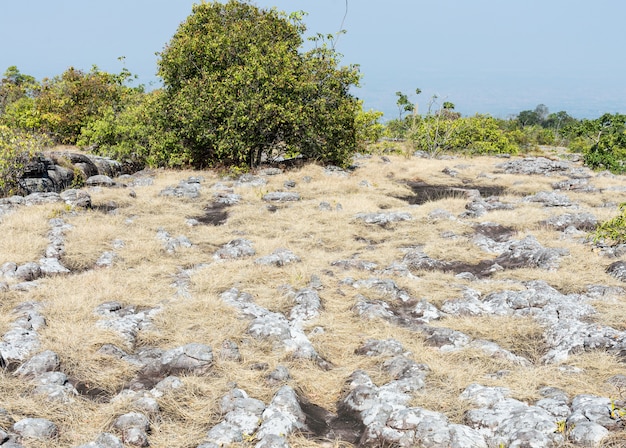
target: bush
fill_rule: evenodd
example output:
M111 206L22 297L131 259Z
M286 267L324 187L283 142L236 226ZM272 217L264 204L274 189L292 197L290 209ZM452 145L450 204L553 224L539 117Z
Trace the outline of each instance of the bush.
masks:
M600 223L595 230L594 241L598 241L603 240L608 243L616 245L626 243L626 203L622 203L619 207L620 212L619 215L607 221Z
M264 10L245 2L232 0L224 4L213 2L194 5L192 13L180 27L162 53L159 63L159 73L164 82L161 118L164 130L177 138L179 145L170 156L198 167L219 164L251 167L276 157L302 157L344 165L356 148L356 131L355 118L360 106L348 90L358 83L358 73L355 67L337 67L338 55L319 38L317 48L305 53L299 52L305 27L297 15L286 16L275 10Z
M71 67L61 75L53 78L43 80L40 93L35 97L33 105L38 121L39 129L46 133L58 143L69 144L75 144L79 138L82 128L90 124L109 112L118 113L124 109L129 97L138 91L143 91L142 87L132 88L125 85L131 74L125 69L119 74L111 74L99 70L95 65L88 73Z
M0 125L0 196L3 197L21 193L19 181L24 172L24 168L28 161L31 160L35 153L49 142L43 137L36 136L11 129L6 126Z
M416 149L424 151L433 156L443 151L454 151L472 154L485 154L518 153L519 147L515 140L515 136L501 128L497 119L486 115L480 115L460 118L456 115L438 113L415 118L408 135L414 144Z
M621 174L626 172L626 115L618 114L606 114L595 120L583 120L578 129L577 135L588 142L587 146L583 146L583 155L585 163L593 169L605 169L615 173Z
M366 111L362 109L362 101L359 101L360 109L356 116L355 121L357 141L360 150L366 149L367 143L375 143L382 138L385 132L385 126L379 122L380 118L384 115L381 111L370 110Z
M33 98L41 87L34 77L20 73L16 66L9 66L0 80L0 117L4 114L7 108L12 104L24 98Z

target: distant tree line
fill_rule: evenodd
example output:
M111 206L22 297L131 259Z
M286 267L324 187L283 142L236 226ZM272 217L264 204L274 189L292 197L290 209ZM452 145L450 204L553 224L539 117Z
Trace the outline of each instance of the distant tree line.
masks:
M418 88L412 96L397 91L398 116L381 124L382 112L363 109L363 103L351 93L361 79L357 65L341 65L334 35L315 35L311 51L302 51L305 29L301 13L286 14L274 9L261 9L247 1L231 0L225 3L205 2L194 6L191 15L183 22L159 56L158 71L164 87L149 91L134 85L135 77L126 68L115 74L104 72L94 65L88 72L71 67L59 75L39 81L14 66L8 68L0 80L0 195L16 191L14 179L30 155L45 142L80 146L92 152L147 165L173 167L222 167L244 171L266 163L293 158L347 166L355 152L377 150L374 144L382 138L406 140L411 151L418 150L433 156L449 151L473 154L528 152L539 145L561 145L583 154L585 162L593 168L624 172L626 156L625 115L607 114L592 120L577 120L564 111L552 113L542 104L504 120L487 115L461 116L452 102L432 96L420 112L414 99L422 93Z

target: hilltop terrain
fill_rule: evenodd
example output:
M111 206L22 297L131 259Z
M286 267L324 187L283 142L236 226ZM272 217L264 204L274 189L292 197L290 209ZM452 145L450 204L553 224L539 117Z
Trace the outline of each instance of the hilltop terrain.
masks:
M340 446L505 447L626 446L626 337L625 248L591 241L590 234L599 222L613 217L626 197L626 177L594 172L553 150L537 157L411 158L396 156L358 156L349 170L310 164L299 167L266 168L238 176L216 171L146 170L113 178L101 175L82 189L63 193L34 193L26 198L5 198L0 204L0 335L1 447L95 447Z

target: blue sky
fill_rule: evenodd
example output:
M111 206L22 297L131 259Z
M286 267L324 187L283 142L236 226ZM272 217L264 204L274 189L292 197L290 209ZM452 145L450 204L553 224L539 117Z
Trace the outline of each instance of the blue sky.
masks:
M343 27L348 32L339 38L336 49L344 55L344 62L360 64L363 85L353 93L365 101L366 107L383 111L386 119L397 117L395 91L413 92L419 86L423 94L413 98L423 111L433 93L452 103L465 115L484 113L505 117L544 103L553 112L564 110L577 117L594 118L605 112L626 112L626 60L624 56L626 4L623 0L428 0L348 0L348 11ZM117 72L123 67L117 57L125 56L125 66L145 84L157 85L155 53L161 50L191 11L194 0L115 0L99 1L77 0L3 0L0 12L0 72L12 65L39 79L60 74L70 66L87 70L94 64L107 71ZM346 0L257 0L259 7L275 6L288 12L299 10L309 12L305 20L309 33L334 33L340 28L346 7Z

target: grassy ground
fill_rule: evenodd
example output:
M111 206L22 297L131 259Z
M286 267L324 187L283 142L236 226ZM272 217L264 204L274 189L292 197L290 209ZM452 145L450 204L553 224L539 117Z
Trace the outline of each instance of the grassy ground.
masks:
M575 375L557 365L543 365L538 361L545 352L541 328L530 318L494 317L448 317L435 324L459 330L475 338L488 339L534 362L530 367L520 367L469 349L446 354L425 345L422 334L387 322L360 319L353 310L358 291L341 283L344 278L365 279L375 274L330 265L333 261L353 258L374 262L382 269L402 259L404 248L419 246L432 258L471 263L494 257L471 243L473 223L492 221L514 228L516 240L532 233L544 246L568 248L559 270L524 269L500 273L490 279L471 282L440 272L415 273L417 278L393 277L397 284L417 298L424 298L438 307L447 299L458 298L467 286L485 293L507 289L522 289L518 282L541 278L564 293L584 291L588 284L621 285L604 271L609 261L588 245L539 224L552 214L567 212L521 201L521 195L552 190L551 184L565 177L505 175L495 168L503 159L487 157L434 160L389 156L390 164L376 156L359 161L360 167L347 176L328 175L321 166L309 165L269 177L265 187L237 187L242 202L229 208L225 225L188 227L185 219L200 216L212 199L212 185L225 181L220 173L156 170L152 186L133 187L136 197L129 196L130 188L99 189L90 191L95 210L71 211L60 205L23 207L1 218L0 263L37 261L46 250L49 217L61 217L74 227L67 232L63 263L74 272L70 275L43 279L39 287L29 292L5 292L0 303L0 335L8 330L13 319L9 310L23 301L40 301L48 324L40 332L41 348L53 350L61 357L61 370L74 380L99 387L110 397L120 391L136 371L128 363L97 354L104 342L124 346L121 336L96 326L95 307L108 300L149 308L162 306L165 310L157 316L154 329L140 332L136 347L158 347L167 349L193 342L205 343L217 351L225 339L237 342L242 355L242 362L218 361L210 376L184 378L184 387L159 399L161 414L152 421L151 447L196 447L204 438L207 430L221 420L216 403L234 384L267 403L278 388L264 379L268 372L254 369L256 362L287 366L291 375L289 383L314 403L334 411L347 377L356 369L364 369L378 385L390 380L381 369L382 359L359 356L354 351L368 339L398 339L415 361L430 366L425 389L414 396L412 404L445 413L452 421L461 423L466 406L457 396L470 383L509 387L514 398L531 402L540 398L537 391L544 386L560 387L571 396L584 393L621 398L604 382L612 375L624 372L624 364L605 352L582 353L571 357L566 364L583 370ZM307 286L313 275L321 279L322 314L308 328L321 327L325 331L310 337L318 353L334 365L326 372L310 362L294 360L272 343L247 336L247 322L219 298L220 293L232 287L251 293L258 304L276 312L288 312L292 305L283 285L296 289ZM30 394L32 385L6 372L0 374L1 405L17 420L26 417L47 417L61 427L58 448L90 442L99 432L110 431L113 417L132 410L128 401L95 402L82 397L69 404L54 403ZM441 186L472 184L476 186L505 188L501 201L515 204L514 210L496 211L474 219L432 219L429 213L443 208L456 217L465 211L466 198L446 198L416 206L402 199L413 195L406 183L418 181ZM626 202L626 194L618 192L590 193L567 192L579 212L588 211L605 220L617 212L615 207L597 207L605 202ZM596 304L595 322L625 330L626 298ZM253 241L257 256L217 263L212 253L230 240L243 237ZM195 201L158 196L162 189L192 175L203 177L201 197ZM383 227L368 225L353 218L358 212L407 211L414 219ZM282 189L286 180L294 180L301 201L279 205L273 213L261 199L265 193ZM282 247L292 251L303 260L280 268L256 265L253 260ZM177 298L171 284L177 271L208 263L191 276L190 299ZM155 234L162 227L173 236L186 235L195 245L168 255ZM111 268L93 269L95 262L117 239L125 242ZM625 179L593 178L595 186L626 185ZM294 435L292 446L309 446L313 443ZM456 179L442 172L446 167L459 170ZM330 203L333 211L319 211L321 201ZM506 377L489 375L502 370L511 371ZM456 238L445 238L445 232L454 232Z

